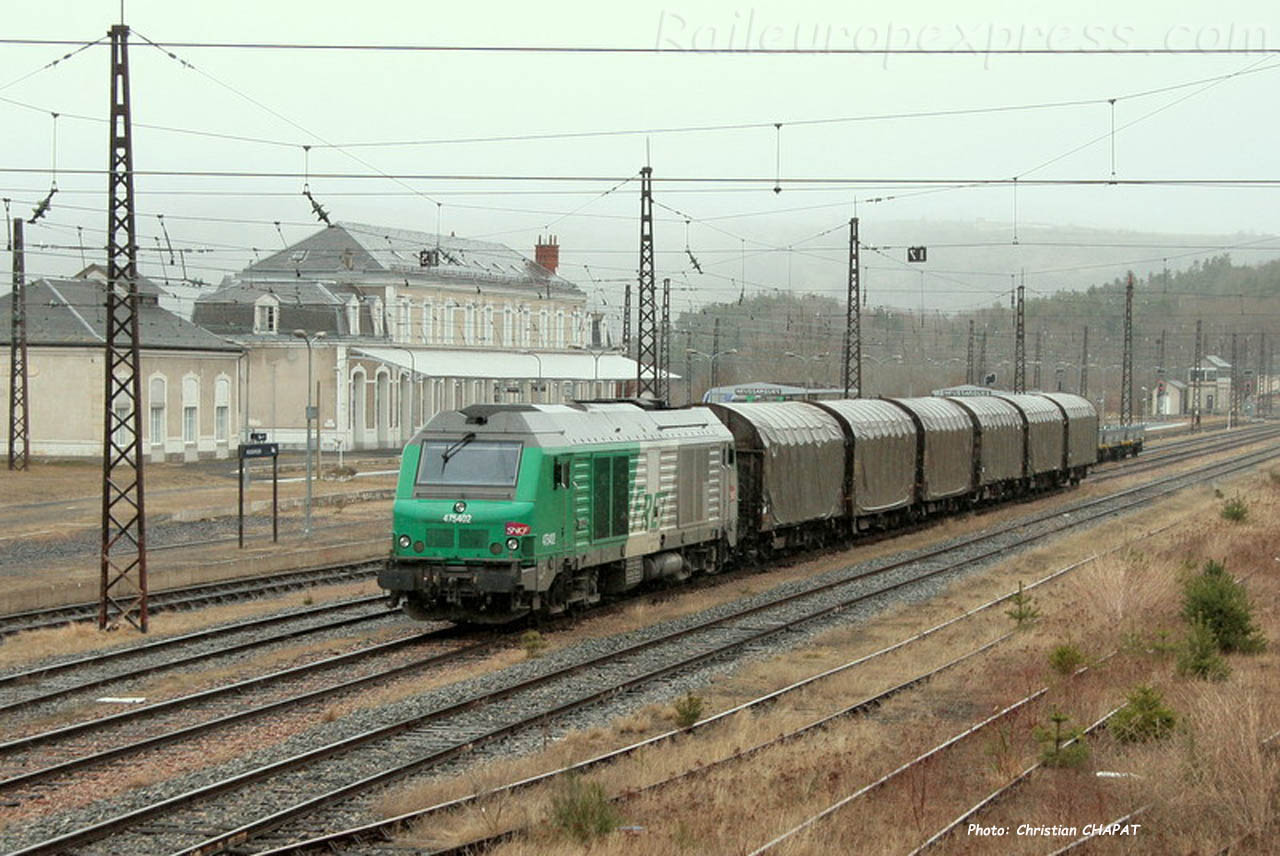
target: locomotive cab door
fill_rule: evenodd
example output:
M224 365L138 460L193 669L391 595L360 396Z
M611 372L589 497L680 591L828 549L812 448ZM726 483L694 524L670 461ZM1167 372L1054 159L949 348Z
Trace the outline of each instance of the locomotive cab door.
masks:
M569 454L554 457L552 469L552 494L554 528L550 530L556 534L556 549L563 551L572 550L576 542L576 535L579 525L579 511L576 493L574 459Z

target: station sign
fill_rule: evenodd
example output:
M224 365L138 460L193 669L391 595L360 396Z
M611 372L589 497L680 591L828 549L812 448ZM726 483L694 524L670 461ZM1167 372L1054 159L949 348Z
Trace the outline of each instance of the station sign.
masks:
M279 443L252 443L239 446L239 455L241 459L250 458L255 458L276 457L279 452Z

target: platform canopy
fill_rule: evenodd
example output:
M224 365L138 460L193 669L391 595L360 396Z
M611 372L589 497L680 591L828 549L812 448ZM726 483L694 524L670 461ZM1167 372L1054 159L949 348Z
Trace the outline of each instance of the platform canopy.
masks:
M432 377L505 379L527 378L531 379L623 381L635 380L637 373L637 361L616 352L571 351L525 352L504 350L370 347L352 347L353 354L370 358L420 375Z

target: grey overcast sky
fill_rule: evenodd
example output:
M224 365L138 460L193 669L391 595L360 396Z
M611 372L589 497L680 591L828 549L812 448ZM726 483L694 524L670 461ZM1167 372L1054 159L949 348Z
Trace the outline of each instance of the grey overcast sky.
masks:
M856 206L867 242L886 240L877 224L912 222L911 243L930 244L932 223L985 220L995 242L1009 242L1000 270L1025 266L1012 242L1014 188L902 185L889 180L1089 179L1230 180L1280 180L1275 101L1280 62L1280 26L1274 2L1054 4L909 0L890 5L827 2L695 3L467 3L129 0L130 58L137 170L236 173L311 173L310 189L335 219L447 232L505 242L529 255L539 233L558 235L564 274L612 306L636 267L638 180L608 192L650 159L657 179L739 177L755 183L658 183L659 275L678 278L680 307L776 285L841 293L847 221ZM69 273L103 255L109 52L104 43L57 62L72 47L4 43L0 45L1 194L26 215L50 187L56 137L57 194L49 213L27 231L32 275ZM144 273L172 278L158 214L175 249L185 248L188 273L211 283L318 227L297 178L176 176L139 176L136 186ZM1016 217L1024 229L1043 224L1188 235L1234 235L1244 261L1272 259L1280 247L1280 187L1024 186L1016 191ZM5 39L99 40L119 17L118 0L46 0L5 4ZM658 47L663 52L638 54L293 50L195 46L171 48L176 60L145 42ZM957 55L844 55L823 50L885 48L957 49ZM956 303L906 292L877 294L887 302L951 309ZM383 175L509 176L502 180L388 179ZM1106 270L1054 282L1082 287L1118 271ZM511 137L632 130L653 132L541 139ZM1005 285L970 279L978 303ZM1133 254L1173 256L1178 267L1194 256L1171 247ZM744 55L690 54L689 48L748 49ZM520 180L527 176L597 176L593 181ZM1117 53L1138 48L1180 48L1176 55ZM761 49L819 49L806 55L761 54ZM707 272L699 277L689 265L686 242ZM1088 55L1043 55L1045 49L1085 49ZM1213 49L1249 47L1273 52L1222 54ZM738 129L665 131L718 125L753 125ZM1074 106L990 110L1084 101Z

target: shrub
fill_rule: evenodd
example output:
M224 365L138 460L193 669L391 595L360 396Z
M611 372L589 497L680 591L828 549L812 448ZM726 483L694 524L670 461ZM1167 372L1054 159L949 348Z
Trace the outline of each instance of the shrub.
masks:
M701 719L704 709L704 702L702 698L689 693L676 701L674 705L676 715L675 722L681 728L688 728Z
M529 629L520 638L520 642L528 658L537 658L547 646L547 642L543 636L536 630Z
M1247 519L1248 513L1247 506L1243 499L1236 497L1224 503L1221 513L1223 518L1233 522L1242 522Z
M1177 659L1177 671L1179 675L1202 678L1206 680L1218 681L1225 680L1230 672L1229 666L1219 652L1219 644L1212 630L1204 621L1194 620L1190 632Z
M1017 592L1010 596L1009 600L1014 605L1005 613L1016 622L1015 623L1018 628L1022 627L1038 618L1040 614L1039 610L1034 605L1034 599L1023 592L1023 585L1020 580Z
M579 776L571 775L565 781L564 785L552 798L552 824L582 845L586 844L595 838L606 835L616 829L621 822L620 814L605 795L603 788L600 784L583 782Z
M1081 651L1070 643L1057 646L1050 654L1049 659L1050 664L1054 670L1063 675L1069 675L1075 672L1084 662L1085 658Z
M1257 653L1265 648L1265 638L1252 620L1252 608L1243 585L1230 578L1221 562L1209 561L1201 574L1191 578L1185 583L1182 616L1190 622L1203 621L1211 631L1222 653Z
M1164 704L1161 694L1151 686L1141 684L1128 694L1126 704L1111 718L1108 728L1115 737L1122 742L1143 742L1162 739L1170 735L1176 723L1176 714Z
M1036 728L1034 734L1037 740L1043 744L1040 760L1046 767L1073 768L1081 766L1087 761L1089 752L1080 729L1064 728L1065 723L1069 722L1070 718L1056 709L1050 717L1052 728Z

